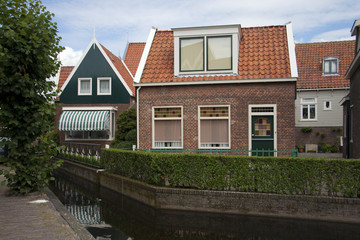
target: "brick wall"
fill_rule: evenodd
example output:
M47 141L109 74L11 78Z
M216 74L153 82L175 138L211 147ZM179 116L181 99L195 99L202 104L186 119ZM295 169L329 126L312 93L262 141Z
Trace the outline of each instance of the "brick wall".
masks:
M287 83L267 83L245 84L205 85L176 86L142 87L139 96L139 140L141 149L150 149L152 146L152 106L183 106L183 115L184 149L198 149L198 105L230 105L231 113L231 149L248 149L248 129L249 125L248 120L248 104L277 104L277 148L280 150L293 149L295 146L295 122L294 115L295 85L291 82Z

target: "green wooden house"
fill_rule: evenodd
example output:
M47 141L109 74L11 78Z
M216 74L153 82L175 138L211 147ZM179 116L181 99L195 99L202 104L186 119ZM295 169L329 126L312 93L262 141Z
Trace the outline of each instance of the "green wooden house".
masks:
M116 127L116 118L121 112L130 108L135 107L135 90L133 84L133 76L123 60L113 54L94 38L90 43L80 60L76 66L62 66L59 75L58 89L61 90L57 100L58 104L55 124L60 133L60 142L100 143L104 146L114 139ZM133 54L128 51L127 54Z

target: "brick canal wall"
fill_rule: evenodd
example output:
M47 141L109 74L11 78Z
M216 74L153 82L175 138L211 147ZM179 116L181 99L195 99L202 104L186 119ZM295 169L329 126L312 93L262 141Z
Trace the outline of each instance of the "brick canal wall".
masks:
M360 198L346 198L317 196L287 195L260 193L253 193L222 191L216 191L185 189L180 189L157 187L141 182L109 173L70 162L65 160L63 166L56 171L64 171L98 184L103 187L113 190L138 201L158 209L196 211L250 215L311 219L329 221L360 223Z

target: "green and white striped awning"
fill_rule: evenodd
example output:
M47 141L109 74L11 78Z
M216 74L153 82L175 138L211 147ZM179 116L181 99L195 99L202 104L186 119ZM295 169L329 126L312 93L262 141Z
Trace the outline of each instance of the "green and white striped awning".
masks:
M65 111L60 115L59 126L59 131L101 131L110 129L110 116L109 111Z

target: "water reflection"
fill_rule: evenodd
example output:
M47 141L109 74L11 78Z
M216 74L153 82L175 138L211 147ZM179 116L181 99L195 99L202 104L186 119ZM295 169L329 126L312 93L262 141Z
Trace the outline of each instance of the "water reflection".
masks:
M53 189L55 193L72 214L98 239L144 240L155 239L163 240L168 239L241 239L245 240L290 239L360 239L360 225L356 224L334 223L316 221L273 218L235 215L162 210L157 210L117 193L73 176L58 173Z

